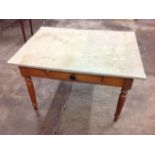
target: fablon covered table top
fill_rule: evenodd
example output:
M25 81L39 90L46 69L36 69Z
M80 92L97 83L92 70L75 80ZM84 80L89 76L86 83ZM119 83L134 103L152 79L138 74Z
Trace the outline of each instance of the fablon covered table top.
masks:
M135 78L140 78L144 79L146 77L144 71L139 50L138 47L135 34L134 32L113 31L95 30L85 30L69 29L61 28L41 27L19 50L8 62L15 65L28 67L33 68L46 69L56 71L79 73L88 74L110 76L116 77Z

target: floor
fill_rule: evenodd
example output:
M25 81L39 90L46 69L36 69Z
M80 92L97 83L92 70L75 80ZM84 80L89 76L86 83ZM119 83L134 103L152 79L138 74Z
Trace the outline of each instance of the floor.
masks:
M8 20L5 25L0 23L0 134L56 134L60 135L69 134L143 134L155 134L155 68L154 70L155 62L155 20L33 20L34 31L37 31L41 25L56 27L76 28L85 29L119 30L120 31L135 31L145 70L147 76L147 80L135 80L132 90L130 91L119 121L116 123L113 122L113 117L120 89L119 88L96 85L79 83L65 82L56 80L52 80L33 78L34 83L37 95L38 104L40 109L39 113L35 113L32 107L25 84L24 80L20 75L18 68L15 66L7 64L7 60L23 45L23 40L18 21L15 20L10 22ZM25 24L27 31L27 35L30 36L27 21Z

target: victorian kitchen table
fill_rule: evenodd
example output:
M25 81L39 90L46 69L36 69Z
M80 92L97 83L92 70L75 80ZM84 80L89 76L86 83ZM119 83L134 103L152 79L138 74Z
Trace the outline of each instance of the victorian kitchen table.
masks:
M69 29L61 28L41 27L7 63L18 65L20 70L21 75L25 78L26 83L27 87L34 109L37 110L37 102L34 87L32 82L31 77L36 76L34 77L48 78L62 80L66 80L78 82L84 82L105 85L112 86L121 87L121 92L119 96L117 105L114 117L114 122L118 119L124 104L129 89L131 89L134 79L145 79L146 77L144 71L142 62L136 39L135 33L133 32L114 31L92 30L87 30Z

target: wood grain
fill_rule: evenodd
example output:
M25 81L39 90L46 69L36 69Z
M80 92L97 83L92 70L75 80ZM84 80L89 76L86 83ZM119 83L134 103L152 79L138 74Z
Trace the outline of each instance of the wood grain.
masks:
M100 76L90 75L74 73L63 72L53 71L46 70L40 69L36 69L24 67L19 67L22 76L32 76L46 78L61 80L73 81L78 82L82 82L89 83L100 84L112 86L121 87L123 86L123 78L111 77ZM71 80L71 78L70 78L73 74L75 78L75 80Z

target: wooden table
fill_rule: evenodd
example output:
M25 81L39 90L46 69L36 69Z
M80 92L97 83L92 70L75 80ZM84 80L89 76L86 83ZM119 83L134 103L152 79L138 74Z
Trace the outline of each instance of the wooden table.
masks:
M34 109L38 110L37 103L34 87L31 77L37 77L53 79L62 80L66 80L70 81L91 83L112 86L121 87L121 92L119 96L115 113L114 118L115 122L119 117L127 96L128 90L130 90L132 86L134 79L146 79L136 39L134 32L105 31L99 30L81 30L71 29L57 28L41 27L31 39L7 62L13 64L18 65L20 70L21 74L25 79L27 87Z

